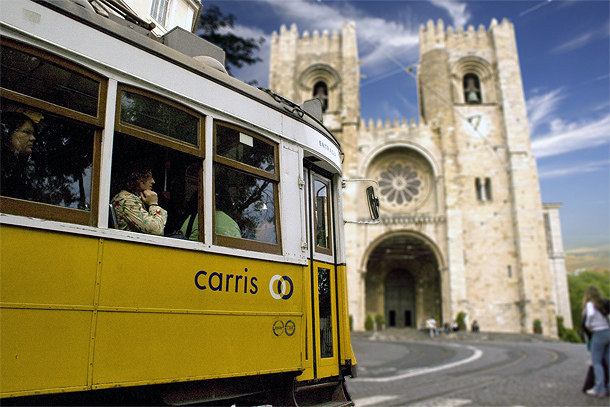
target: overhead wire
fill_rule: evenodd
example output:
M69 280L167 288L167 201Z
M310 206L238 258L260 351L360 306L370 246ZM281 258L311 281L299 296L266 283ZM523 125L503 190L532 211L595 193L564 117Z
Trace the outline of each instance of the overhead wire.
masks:
M438 93L434 88L424 81L420 79L419 83L430 91L444 104L451 108L453 112L469 126L471 127L477 136L481 138L486 146L490 149L492 153L503 167L507 162L501 158L498 153L498 148L493 145L486 136L482 134L469 118L462 114L451 101L447 100L444 96ZM413 68L419 65L419 60L407 66L402 63L392 55L387 52L382 48L378 46L364 37L361 37L370 45L389 59L401 69L399 70L405 72L417 82L418 78L413 72ZM490 216L479 223L477 226L483 226L495 218L496 218L499 213L505 210L505 207L508 203L508 199L504 199L501 207ZM350 22L350 27L354 28Z

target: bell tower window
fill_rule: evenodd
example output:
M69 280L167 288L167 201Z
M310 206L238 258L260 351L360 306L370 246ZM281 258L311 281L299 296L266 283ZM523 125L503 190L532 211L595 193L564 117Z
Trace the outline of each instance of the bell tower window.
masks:
M481 93L481 87L479 77L475 74L469 73L464 76L463 80L464 98L465 102L469 104L478 104L482 102Z
M313 89L313 98L316 98L320 100L322 104L322 111L326 113L328 106L328 87L326 83L322 81L315 82Z

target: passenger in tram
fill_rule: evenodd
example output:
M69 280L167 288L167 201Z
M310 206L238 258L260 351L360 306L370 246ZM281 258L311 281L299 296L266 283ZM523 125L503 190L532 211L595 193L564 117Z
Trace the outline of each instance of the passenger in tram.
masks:
M35 143L37 131L37 125L33 118L21 112L9 111L0 112L1 135L2 139L1 143L2 174L0 187L1 189L0 195L21 199L32 199L32 183L29 176L31 168L30 156L33 150ZM36 113L37 117L41 116Z
M217 235L221 235L241 238L242 237L240 228L236 221L228 214L234 206L230 194L225 188L218 185L220 181L216 181L216 198L215 203L216 207L215 214L215 232Z
M158 194L151 189L155 183L150 167L136 164L129 173L125 181L124 189L112 198L112 204L117 216L118 224L119 229L157 235L163 235L165 225L167 221L167 211L158 205Z
M191 197L187 203L185 212L187 216L182 225L180 231L186 239L195 241L199 240L199 234L198 203L198 194L196 191Z

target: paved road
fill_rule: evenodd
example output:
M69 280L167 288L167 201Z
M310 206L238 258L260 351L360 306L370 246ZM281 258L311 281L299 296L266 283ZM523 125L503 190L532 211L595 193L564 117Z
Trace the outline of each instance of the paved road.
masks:
M585 396L581 390L590 357L584 345L549 341L531 341L524 337L487 339L483 336L450 340L431 340L420 334L417 340L384 336L372 339L362 335L354 335L352 342L358 360L359 378L347 380L348 388L357 407L370 407L411 406L422 407L441 406L445 407L494 406L610 406L610 399Z

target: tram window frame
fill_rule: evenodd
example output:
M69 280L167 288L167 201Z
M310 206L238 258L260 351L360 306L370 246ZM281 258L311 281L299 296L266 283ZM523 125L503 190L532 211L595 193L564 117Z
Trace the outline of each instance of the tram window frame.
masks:
M117 96L115 120L115 132L125 137L133 137L141 141L147 142L159 147L171 150L178 154L184 154L193 158L198 164L198 190L197 194L198 200L197 208L198 220L198 239L193 241L204 242L203 224L204 216L204 205L203 200L204 192L204 182L203 178L205 154L205 125L207 116L183 104L153 92L123 83L119 83L117 87ZM121 96L123 91L131 92L177 109L199 119L197 127L197 146L173 137L133 124L121 121ZM162 237L170 237L170 233L180 230L167 230L167 224ZM184 196L185 207L189 200L189 197ZM112 178L111 193L115 185ZM113 169L116 158L113 153Z
M213 199L213 220L212 225L213 243L222 246L230 247L239 249L277 254L282 254L281 233L281 222L279 200L280 169L279 156L279 143L273 141L252 131L230 123L216 120L213 127L213 190L214 198L216 195L216 170L219 166L257 179L262 179L271 182L273 186L275 217L275 225L276 243L270 243L244 238L233 237L219 234L216 233L216 199ZM217 134L219 126L234 130L263 142L273 147L274 163L273 172L260 169L255 167L221 155L217 153Z
M205 115L202 114L184 105L152 92L140 88L120 83L117 88L117 97L115 121L115 130L122 133L126 134L159 144L172 149L181 151L205 159L204 137ZM198 128L197 143L196 147L192 144L134 124L126 123L121 121L121 96L123 91L134 93L157 101L183 111L193 116L201 118Z
M10 214L91 226L97 226L98 217L101 141L105 118L105 112L107 101L108 79L80 65L61 57L29 45L0 36L0 41L5 48L11 48L23 53L29 54L46 62L90 79L98 83L97 104L97 110L95 116L12 90L0 87L0 97L36 110L59 116L64 119L86 125L92 128L93 133L91 185L89 210L76 209L57 205L2 196L0 200L1 212Z
M334 243L333 226L334 222L332 208L332 180L314 173L312 176L313 185L315 189L316 181L325 185L327 190L326 209L327 213L326 226L328 233L326 237L328 242L328 247L319 246L317 240L317 215L316 211L317 207L315 190L312 190L312 200L313 220L314 224L312 230L315 234L313 237L315 252L320 254L331 255L333 254L333 241Z

